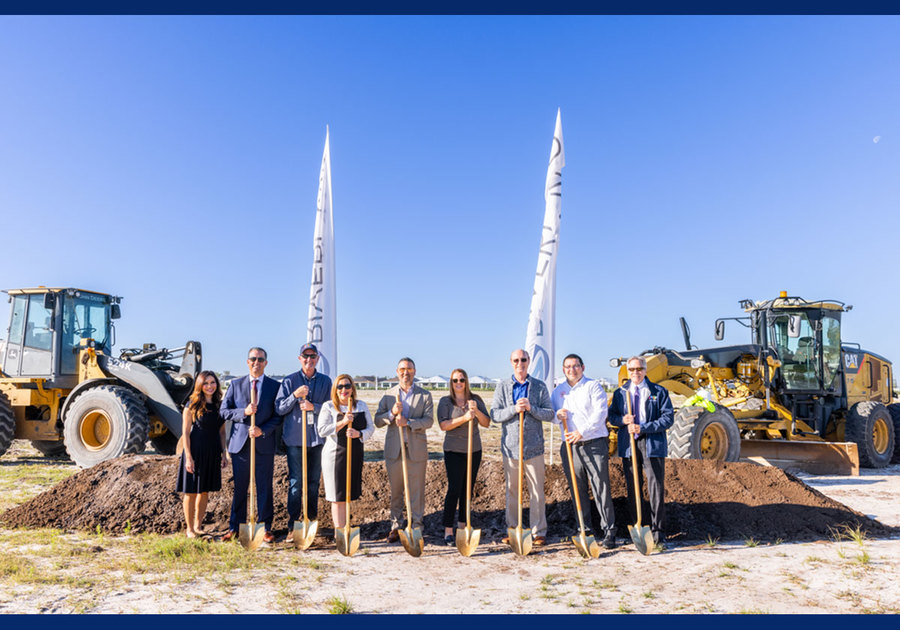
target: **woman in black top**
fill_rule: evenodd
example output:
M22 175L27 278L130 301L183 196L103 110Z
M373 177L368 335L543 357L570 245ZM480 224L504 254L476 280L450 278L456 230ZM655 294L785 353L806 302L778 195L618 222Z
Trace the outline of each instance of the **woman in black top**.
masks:
M221 469L230 458L225 447L225 435L224 420L218 413L223 394L217 377L213 371L202 371L198 376L188 403L183 411L182 441L183 445L176 491L184 493L183 506L187 529L186 534L188 538L196 538L201 532L201 524L206 512L209 492L221 490ZM226 460L221 459L224 451Z
M440 427L445 433L443 449L448 482L442 519L445 530L445 545L454 546L453 527L455 522L459 528L465 528L466 509L466 489L468 441L468 423L473 420L472 488L474 489L475 481L481 460L482 450L478 425L489 427L490 421L485 405L481 398L470 391L467 373L462 369L456 369L451 373L450 394L440 399L436 416Z

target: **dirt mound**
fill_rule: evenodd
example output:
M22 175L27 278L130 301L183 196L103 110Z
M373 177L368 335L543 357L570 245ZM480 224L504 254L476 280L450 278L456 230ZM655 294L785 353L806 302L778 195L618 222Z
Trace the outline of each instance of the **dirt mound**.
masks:
M710 537L723 540L794 541L828 539L843 526L860 527L871 536L892 535L895 531L825 496L780 469L741 463L724 463L694 460L668 460L666 472L667 536L675 542L703 541ZM52 527L64 529L95 530L98 526L105 532L120 533L130 528L134 532L173 533L184 529L181 496L174 492L178 458L154 455L128 455L76 473L30 501L5 512L0 518L6 527ZM363 497L353 504L352 523L359 525L363 539L378 539L389 533L389 490L383 461L366 461L363 470ZM482 528L482 540L493 540L505 534L503 465L496 461L484 461L481 468L473 502L473 527ZM577 534L577 520L562 469L557 465L547 466L545 488L550 539ZM424 534L433 540L443 536L441 516L446 485L443 461L428 461ZM223 534L227 529L233 485L230 472L223 474L223 491L211 494L206 521L209 531ZM619 535L626 539L629 519L621 458L611 458L610 471ZM287 464L284 457L275 458L275 531L286 531ZM330 507L321 489L319 501L319 531L323 536L331 533Z

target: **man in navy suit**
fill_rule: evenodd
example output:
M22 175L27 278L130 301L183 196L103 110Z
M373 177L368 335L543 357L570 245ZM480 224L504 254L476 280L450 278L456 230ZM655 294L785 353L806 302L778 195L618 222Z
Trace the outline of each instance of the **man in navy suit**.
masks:
M264 542L274 543L274 536L271 532L274 508L273 501L273 481L276 429L281 423L281 417L276 415L275 402L279 387L279 382L264 375L267 358L266 350L256 347L250 349L247 360L249 375L234 380L229 387L220 408L220 414L232 423L227 449L232 459L234 483L234 494L229 522L229 532L222 538L226 541L236 537L240 524L247 522L247 496L250 474L250 436L255 438L256 459L255 465L257 504L257 522L265 524ZM255 413L255 427L251 431L250 422ZM254 398L255 402L251 403L251 386L255 392Z

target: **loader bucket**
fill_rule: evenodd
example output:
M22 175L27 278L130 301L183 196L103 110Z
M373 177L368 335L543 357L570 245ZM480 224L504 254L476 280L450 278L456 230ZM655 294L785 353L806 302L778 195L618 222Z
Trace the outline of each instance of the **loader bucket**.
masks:
M820 474L854 476L859 476L859 461L857 445L851 442L824 442L792 440L741 440L740 459L762 465L796 469L813 474Z

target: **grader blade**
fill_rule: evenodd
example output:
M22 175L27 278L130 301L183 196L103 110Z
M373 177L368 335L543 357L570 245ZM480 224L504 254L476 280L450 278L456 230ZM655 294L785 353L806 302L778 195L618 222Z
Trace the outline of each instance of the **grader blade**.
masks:
M833 442L762 440L741 440L740 460L786 469L791 468L813 474L859 476L859 458L856 444L851 442Z

